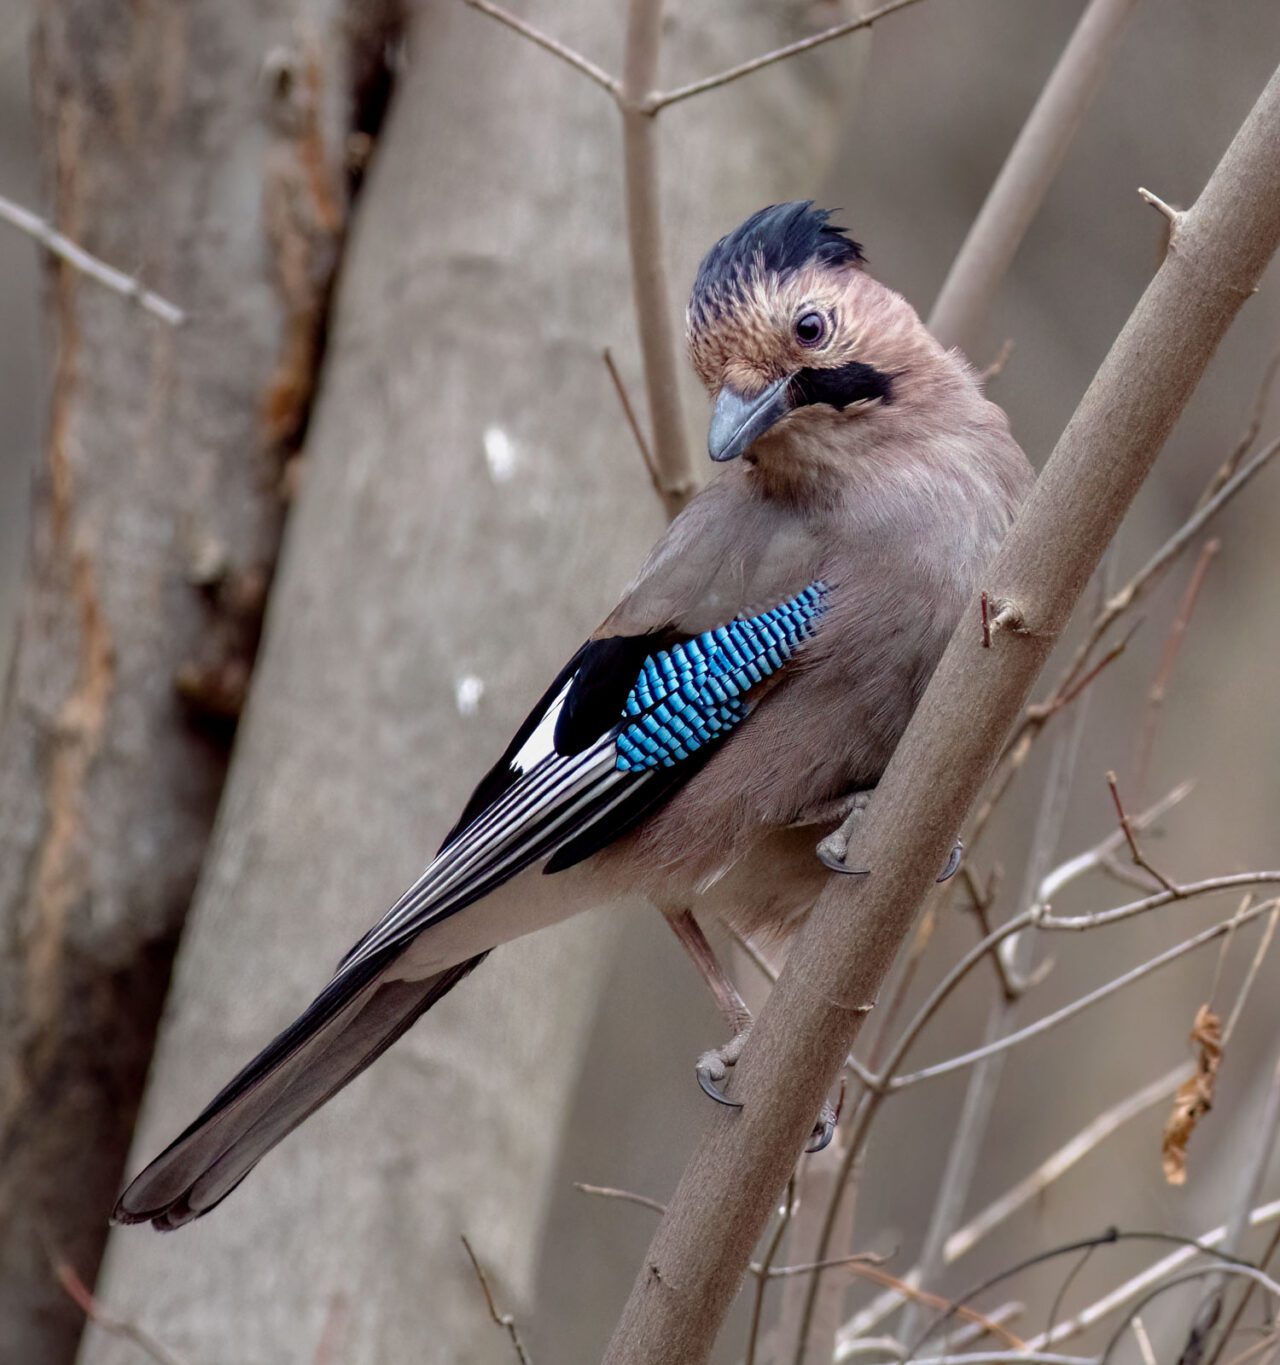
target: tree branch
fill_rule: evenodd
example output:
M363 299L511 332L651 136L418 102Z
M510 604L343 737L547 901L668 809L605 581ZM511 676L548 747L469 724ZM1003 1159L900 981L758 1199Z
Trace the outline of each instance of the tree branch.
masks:
M651 117L667 107L725 85L779 62L810 51L829 42L870 26L888 15L916 4L920 0L889 0L889 2L868 13L831 27L818 33L775 49L715 74L665 92L651 93L643 105L643 111Z
M52 255L109 290L131 300L147 312L172 326L180 326L187 320L184 310L143 286L139 280L97 258L60 232L36 214L0 195L0 221L4 221L33 238Z
M966 623L957 631L856 832L848 829L868 877L832 879L793 944L785 968L753 1029L732 1083L743 1108L707 1115L708 1127L659 1227L605 1357L606 1365L696 1365L706 1359L752 1252L819 1109L959 828L1075 604L1216 347L1280 242L1280 77L1276 72L1195 204L1182 218L1178 250L1168 254L1096 376L987 576L989 591L1019 605L1026 629L1002 634L999 648L984 650Z
M970 348L1003 279L1058 170L1098 88L1136 0L1091 0L1021 131L949 271L929 320L930 327L944 345Z
M672 318L661 226L658 181L658 131L652 119L641 107L656 83L661 40L662 0L630 0L623 73L619 97L623 128L626 216L634 299L649 409L655 479L668 516L675 516L696 490L680 403L676 335Z
M505 9L489 0L464 0L468 5L503 24L584 75L616 99L620 93L620 83L600 67L584 56Z

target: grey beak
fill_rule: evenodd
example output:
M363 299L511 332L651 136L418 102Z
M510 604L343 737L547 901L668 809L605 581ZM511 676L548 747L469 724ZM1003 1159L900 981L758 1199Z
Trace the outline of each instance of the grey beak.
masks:
M765 432L790 411L792 406L788 393L789 376L775 381L754 397L746 398L728 386L722 388L717 397L709 429L708 450L712 461L726 462L743 454Z

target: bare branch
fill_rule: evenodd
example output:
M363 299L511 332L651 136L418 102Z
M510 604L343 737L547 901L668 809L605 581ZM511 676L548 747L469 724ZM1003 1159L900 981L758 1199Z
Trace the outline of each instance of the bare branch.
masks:
M831 41L868 27L886 16L916 4L920 0L889 0L889 2L866 14L829 28L817 34L791 43L713 75L665 92L653 93L643 102L644 113L651 116L671 105L723 86L776 63L812 50Z
M114 1315L104 1310L72 1266L65 1259L53 1258L53 1272L60 1286L89 1320L111 1335L133 1342L143 1353L160 1365L186 1365L186 1361L152 1334L132 1320Z
M1214 516L1244 488L1280 451L1280 437L1263 447L1255 457L1237 471L1208 501L1203 503L1109 602L1094 620L1065 673L1060 688L1068 684L1083 667L1097 642L1116 619L1143 597Z
M632 435L655 490L661 495L660 476L626 388L615 362L610 348L606 346L601 354Z
M1144 791L1159 720L1171 676L1210 564L1220 549L1221 541L1212 537L1203 546L1173 619L1156 674L1147 695L1147 704L1135 751L1133 766L1133 784L1140 796Z
M1115 772L1108 771L1107 782L1122 830L1134 864L1146 872L1175 897L1180 896L1181 892L1179 887L1151 864L1142 852L1138 843L1134 827L1126 811L1119 793Z
M634 300L644 369L657 487L669 516L675 516L698 488L689 454L679 396L676 335L672 317L660 218L657 131L650 116L640 108L656 81L661 41L662 0L630 0L623 73L619 94L623 125L626 216Z
M1091 0L1019 135L953 263L930 317L929 326L944 344L970 348L1023 239L1059 169L1099 85L1136 0Z
M1151 1341L1140 1316L1135 1313L1129 1324L1134 1335L1144 1365L1159 1365Z
M1250 1214L1260 1194L1280 1132L1280 1059L1277 1060L1258 1120L1248 1126L1255 1136L1240 1169L1237 1187L1232 1203L1232 1213L1222 1245L1223 1250L1232 1255L1238 1255L1249 1227ZM1193 1331L1200 1330L1206 1337L1221 1315L1225 1285L1223 1277L1217 1276L1212 1281L1208 1292L1196 1315ZM1237 1320L1233 1317L1222 1334L1213 1356L1217 1357L1226 1346Z
M769 1240L762 1262L750 1267L757 1280L756 1290L754 1294L746 1348L745 1365L756 1365L765 1296L772 1270L772 1265L780 1247L785 1230L794 1212L796 1201L795 1178L794 1172L788 1183L777 1221Z
M105 263L78 245L36 214L0 195L0 221L4 221L33 238L52 255L109 290L135 302L140 308L172 326L180 326L187 320L184 310L143 286L139 280Z
M599 86L616 99L621 95L619 82L590 60L490 0L464 0L469 6L493 18L564 62Z
M708 1114L704 1136L672 1197L604 1358L606 1365L700 1364L705 1361L758 1240L820 1108L969 808L1088 580L1216 348L1280 241L1280 78L1276 72L1183 222L1179 249L1158 269L1059 442L985 578L1001 597L1020 604L1028 629L1009 635L1006 648L983 650L970 627L957 630L855 832L856 855L872 871L865 878L833 877L793 941L784 969L756 1021L734 1076L741 1108Z
M581 1182L573 1182L573 1188L585 1194L632 1203L662 1215L666 1210L666 1206L658 1201L643 1195L622 1189L594 1185Z
M1036 1351L1078 1337L1114 1312L1137 1299L1151 1287L1159 1283L1204 1251L1216 1249L1227 1235L1226 1225L1211 1230L1187 1245L1182 1246L1115 1288L1071 1318L1056 1325L1051 1333L1042 1333L1027 1342L1029 1350ZM1250 1226L1257 1227L1280 1219L1280 1199L1254 1209L1250 1215Z
M1162 952L1030 1025L971 1051L905 1075L894 1077L890 1084L892 1090L900 1089L965 1067L1048 1031L1136 981L1204 945L1232 931L1238 926L1274 909L1276 901L1263 903L1201 932Z
M520 1365L531 1365L531 1360L523 1344L512 1314L499 1312L486 1274L466 1235L462 1235L461 1240L481 1287L489 1314L494 1324L505 1330L510 1339Z
M1256 441L1266 414L1268 403L1277 377L1280 373L1280 348L1268 360L1256 392L1248 421L1235 447L1206 486L1199 501L1203 504L1216 494L1235 472Z
M1190 1063L1182 1063L1105 1110L1047 1158L1033 1171L986 1207L946 1240L943 1259L949 1264L967 1253L981 1240L1020 1209L1035 1201L1053 1184L1108 1138L1133 1119L1168 1100L1191 1071Z

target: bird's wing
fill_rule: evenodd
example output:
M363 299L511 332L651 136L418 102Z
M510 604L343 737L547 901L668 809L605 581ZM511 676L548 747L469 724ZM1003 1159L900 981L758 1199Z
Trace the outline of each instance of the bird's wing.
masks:
M820 580L767 610L685 638L671 631L592 639L579 650L521 727L501 759L484 778L431 865L339 965L335 980L413 939L426 928L481 898L523 869L546 857L545 872L557 872L586 858L622 834L691 777L748 714L757 696L793 658L826 610L828 587Z

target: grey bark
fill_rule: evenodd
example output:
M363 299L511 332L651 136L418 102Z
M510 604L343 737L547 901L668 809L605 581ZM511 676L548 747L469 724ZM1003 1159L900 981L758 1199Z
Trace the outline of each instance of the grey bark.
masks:
M190 324L176 333L61 265L48 275L54 370L47 433L35 474L30 556L0 746L0 1335L7 1357L50 1365L73 1355L82 1318L53 1282L46 1251L65 1258L91 1282L105 1232L102 1215L119 1180L176 935L207 841L225 768L225 740L194 719L194 709L233 707L256 632L255 605L276 547L281 511L277 439L305 401L313 338L345 211L341 166L349 91L334 7L295 0L202 0L182 7L103 0L46 0L40 13L33 72L52 222L82 246L132 272L188 308ZM299 52L307 14L306 85L260 79L265 52Z
M621 134L615 111L595 86L461 4L439 3L413 12L405 71L364 193L344 267L320 395L233 770L183 946L131 1165L155 1154L225 1078L312 997L340 953L412 878L541 689L614 602L663 517L621 417L599 351L611 344L629 378L638 375L622 214ZM314 1358L319 1344L343 1362L492 1360L507 1347L490 1323L457 1237L465 1231L496 1283L502 1305L527 1315L551 1170L617 922L588 917L496 954L368 1073L266 1161L224 1207L193 1229L164 1240L141 1228L113 1233L99 1289L110 1310L139 1319L193 1360L253 1365ZM839 56L777 70L666 117L672 260L682 290L708 242L766 199L815 190L811 176L833 144ZM670 20L667 51L693 75L796 35L797 21L761 0ZM544 18L567 42L618 63L623 24L611 9L574 0ZM129 1347L91 1329L80 1356L85 1365L125 1362Z
M1001 632L990 650L982 648L976 601L957 631L858 829L853 851L872 874L865 878L833 878L792 947L786 966L752 1032L735 1077L742 1110L716 1115L667 1207L605 1358L609 1365L691 1365L704 1361L783 1182L931 884L932 878L1086 583L1225 332L1280 243L1280 76L1275 73L1193 207L1175 218L1165 262L1141 298L1072 418L988 575L991 600L1017 604L1018 629Z

